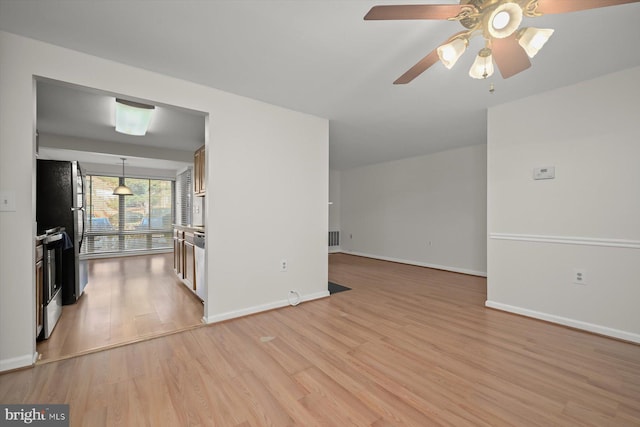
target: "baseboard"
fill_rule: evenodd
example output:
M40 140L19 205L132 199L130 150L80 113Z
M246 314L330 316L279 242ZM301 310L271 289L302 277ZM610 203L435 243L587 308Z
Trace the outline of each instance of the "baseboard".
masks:
M633 333L577 320L551 314L528 309L524 308L487 300L485 306L491 308L512 313L574 328L622 340L640 344L640 334Z
M236 318L271 310L284 307L291 305L288 299L275 301L269 303L232 311L226 312L203 318L206 323L215 323ZM317 292L312 294L302 295L300 299L300 303L322 298L330 296L328 290Z
M347 251L343 250L340 252L347 254L382 260L387 261L430 268L464 274L483 277L487 277L487 273L473 270L460 268L413 261L383 256L375 255L352 251Z
M34 363L34 355L28 354L26 355L20 356L12 358L0 360L0 372L1 372L32 366Z
M334 246L336 247L329 247L328 249L328 253L338 253L342 252L341 248L338 246Z

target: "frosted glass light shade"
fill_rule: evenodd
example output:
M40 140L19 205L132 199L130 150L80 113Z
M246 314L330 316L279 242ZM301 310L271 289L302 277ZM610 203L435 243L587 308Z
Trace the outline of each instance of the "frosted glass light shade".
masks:
M116 98L116 122L115 131L122 133L137 136L142 136L146 134L151 118L153 112L155 107L153 106L137 103Z
M477 79L484 79L491 76L494 72L494 68L492 58L491 50L484 47L478 54L469 72L470 77Z
M518 36L518 41L529 57L533 58L546 43L554 32L554 29L540 29L532 27L521 29Z
M457 61L467 48L467 41L464 39L458 38L446 44L442 45L437 48L437 53L440 60L445 66L447 69L451 69Z
M133 195L133 193L131 189L125 185L121 185L114 189L113 194L114 195Z
M487 30L492 37L497 38L504 38L508 37L516 31L522 22L523 16L522 8L517 3L503 3L494 9L488 16L485 21Z

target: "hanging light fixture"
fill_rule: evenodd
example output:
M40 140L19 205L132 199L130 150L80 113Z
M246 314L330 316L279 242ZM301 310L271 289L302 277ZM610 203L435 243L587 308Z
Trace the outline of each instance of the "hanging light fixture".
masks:
M433 4L385 5L373 6L365 16L364 20L438 20L457 21L464 29L445 40L442 44L436 47L396 80L393 84L407 84L436 63L440 62L448 69L452 69L464 53L475 36L480 36L484 39L486 47L492 50L490 54L479 55L470 74L476 78L485 78L491 75L494 66L505 79L522 72L531 67L531 60L547 42L553 33L552 29L520 28L525 18L534 18L549 14L556 14L608 7L630 3L639 3L640 0L454 0L447 4ZM495 64L489 64L488 58L495 58Z
M122 162L122 185L120 185L113 190L113 195L122 195L124 196L129 195L133 195L133 193L131 189L124 184L125 176L125 167L124 165L126 158L121 158Z
M118 98L115 99L116 111L115 110L116 121L115 130L118 132L136 136L142 136L146 134L155 106L125 100Z

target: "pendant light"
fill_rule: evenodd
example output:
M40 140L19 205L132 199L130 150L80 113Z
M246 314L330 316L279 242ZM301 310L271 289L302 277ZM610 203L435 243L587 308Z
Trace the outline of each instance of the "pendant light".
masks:
M121 158L122 162L122 178L123 184L115 188L113 192L113 195L118 195L118 196L122 195L124 196L129 195L133 195L133 193L131 189L125 185L124 186L125 172L125 167L124 165L126 158Z

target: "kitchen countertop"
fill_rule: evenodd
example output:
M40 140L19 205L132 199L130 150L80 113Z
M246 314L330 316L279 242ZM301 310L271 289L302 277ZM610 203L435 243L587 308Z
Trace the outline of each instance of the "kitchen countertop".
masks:
M182 225L172 224L173 228L185 231L195 231L204 233L205 231L205 227L203 226L198 226Z

